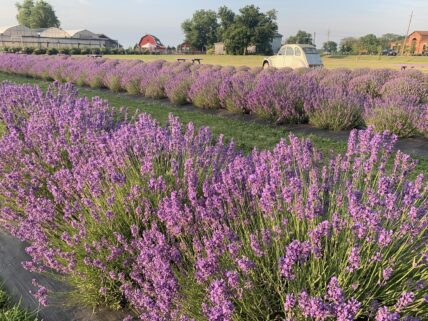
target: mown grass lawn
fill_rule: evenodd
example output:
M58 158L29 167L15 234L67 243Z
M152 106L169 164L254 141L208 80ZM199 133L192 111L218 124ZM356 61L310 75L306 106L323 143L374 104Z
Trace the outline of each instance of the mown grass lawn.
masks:
M326 68L348 68L352 69L361 68L385 68L400 69L400 64L410 64L421 65L415 68L424 72L428 72L428 56L403 56L365 56L327 56L321 57ZM261 67L263 62L263 56L254 56L212 55L106 55L105 58L122 59L141 59L148 62L160 59L163 59L167 61L176 61L177 58L203 58L202 63L207 64L240 66Z
M306 134L305 131L296 127L278 126L252 119L246 119L241 116L234 116L227 113L207 111L188 107L173 106L165 101L151 101L142 99L138 97L125 94L118 94L105 90L93 89L85 87L79 87L79 94L89 97L98 96L109 101L111 105L118 108L122 107L126 107L131 116L136 112L144 112L149 114L163 124L166 124L169 112L180 118L183 123L193 122L196 127L205 126L210 127L214 135L218 135L223 134L227 141L232 139L236 143L237 147L247 153L255 148L262 149L269 149L274 147L278 143L281 138L286 138L292 132L299 137L311 138L313 145L326 154L332 152L336 153L346 151L346 139L341 135L337 135L327 131L323 132L330 137L324 137L312 134ZM39 85L42 89L46 89L49 83L47 81L0 73L0 82L6 80L18 83L29 83ZM423 172L428 173L428 159L420 157L415 157L419 162L416 172Z

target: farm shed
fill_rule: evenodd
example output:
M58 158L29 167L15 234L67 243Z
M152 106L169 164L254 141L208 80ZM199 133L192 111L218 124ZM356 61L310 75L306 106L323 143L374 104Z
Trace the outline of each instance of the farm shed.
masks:
M102 34L96 34L86 29L72 30L65 30L53 27L51 28L31 29L21 25L6 27L0 28L0 47L25 47L48 48L117 48L119 45L117 40L114 40Z
M145 34L140 40L138 46L144 50L146 50L152 52L165 52L167 48L163 45L159 38L155 36L149 34Z

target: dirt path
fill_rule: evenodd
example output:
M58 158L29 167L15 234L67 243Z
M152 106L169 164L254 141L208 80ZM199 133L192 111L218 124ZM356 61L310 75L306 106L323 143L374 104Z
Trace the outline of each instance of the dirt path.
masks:
M65 293L68 289L66 285L62 283L39 274L32 273L22 268L21 262L28 260L28 256L25 252L25 244L11 236L0 230L0 279L4 284L5 289L11 296L15 302L21 301L22 307L28 311L36 311L40 308L37 300L28 292L37 290L32 285L32 279L36 279L44 286L56 293ZM48 307L41 307L38 314L39 318L45 321L120 321L127 315L123 312L101 310L95 312L88 308L76 306L70 306L64 296L53 295L52 297L48 297Z

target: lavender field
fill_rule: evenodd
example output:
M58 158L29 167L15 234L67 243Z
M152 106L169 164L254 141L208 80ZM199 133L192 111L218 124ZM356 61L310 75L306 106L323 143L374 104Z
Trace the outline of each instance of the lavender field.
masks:
M45 93L36 86L0 83L0 121L4 127L0 142L0 222L3 228L28 244L27 251L32 260L22 263L29 270L62 276L74 289L81 304L129 310L129 317L148 321L329 320L423 321L428 319L428 242L427 236L428 185L423 173L411 179L416 163L407 154L392 152L397 136L388 132L377 133L373 127L352 131L345 154L323 155L307 140L290 135L272 150L255 150L247 156L220 137L214 139L208 128L195 129L191 123L185 127L171 114L166 128L145 114L132 117L118 117L119 111L100 99L79 98L73 85L55 82ZM243 101L254 101L252 106L266 104L257 111L262 117L283 96L282 110L275 110L275 121L312 121L305 103L336 100L349 101L359 105L361 101L381 101L384 110L389 98L409 115L411 108L426 108L426 88L420 74L383 71L379 75L392 78L381 86L381 94L368 99L369 93L344 95L358 77L376 77L372 71L357 77L355 72L251 70L236 70L206 66L200 67L159 62L149 64L85 59L76 64L73 58L41 58L36 65L33 57L1 55L1 68L9 72L124 90L184 101L211 108L230 106L242 112ZM49 304L49 289L35 279L35 295L42 304ZM304 96L309 85L322 92L319 97ZM420 118L419 114L410 123L422 133ZM294 93L300 94L294 104L287 99ZM343 81L339 91L339 79L353 76L351 81ZM411 80L419 86L405 87ZM269 97L267 90L277 88Z
M309 123L316 127L333 130L360 128L371 126L378 132L388 130L400 137L408 137L418 135L428 135L428 75L415 70L405 71L395 71L387 69L358 69L354 70L340 69L333 70L321 69L282 70L241 67L227 67L158 61L147 63L136 60L122 60L1 54L0 59L0 71L8 73L63 82L71 82L80 86L89 86L95 88L107 88L116 92L123 91L152 98L168 98L173 104L182 104L191 103L199 108L216 109L226 109L235 113L245 113L280 124L292 124Z

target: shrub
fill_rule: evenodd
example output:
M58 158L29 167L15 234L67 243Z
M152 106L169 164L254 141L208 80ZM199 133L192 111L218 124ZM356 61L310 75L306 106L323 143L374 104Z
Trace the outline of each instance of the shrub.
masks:
M69 48L61 48L60 50L59 48L59 53L65 55L69 55L71 53L71 49Z
M309 113L309 123L318 128L336 130L343 130L355 128L364 125L363 117L363 113L367 104L363 96L356 94L345 93L340 87L335 89L332 88L319 91L316 96L316 101Z
M414 97L418 98L419 102L424 102L428 101L428 87L424 84L416 79L411 77L397 77L399 78L394 78L385 83L381 91L382 97L386 98L392 96Z
M165 93L169 100L173 103L178 105L182 105L188 103L188 92L190 88L192 80L191 72L187 71L182 72L178 73L167 80L165 84Z
M356 77L349 81L348 88L349 91L352 92L365 95L372 98L380 97L380 92L382 87L382 83L374 76L370 74L367 74Z
M160 60L162 61L156 61L144 64L139 78L140 80L140 90L141 94L146 95L146 90L148 89L154 91L153 87L157 85L152 85L152 84L159 75L161 69L165 62L166 61Z
M219 70L208 68L208 69L193 73L193 79L192 83L188 92L188 99L196 106L202 108L213 109L217 109L221 107L219 95L219 88L224 78L224 74Z
M83 55L87 55L91 54L91 49L87 48L82 48L81 50L81 54Z
M287 70L271 71L269 69L260 73L256 78L254 88L248 98L248 105L251 112L261 118L272 120L279 124L282 123L297 123L306 122L307 119L306 108L312 104L311 100L314 96L318 87L315 82L303 77L301 77Z
M50 55L57 55L59 52L57 48L48 48L47 50L47 54Z
M41 55L46 54L47 50L44 48L37 48L34 50L34 54L39 55Z
M32 54L34 52L34 48L30 47L25 47L22 51L23 53L28 54Z
M109 48L101 48L100 50L100 54L105 55L110 55L111 53L111 49Z
M249 112L249 105L248 100L252 90L254 89L255 76L251 73L247 71L242 71L237 73L232 76L226 78L220 86L219 91L219 96L221 103L222 107L232 112L238 112L240 113Z
M101 52L100 48L92 48L91 50L90 48L90 53L94 55L99 55Z
M374 127L377 131L382 132L387 130L395 134L399 137L411 137L418 133L418 131L421 115L423 115L422 108L416 101L403 100L400 96L390 96L385 100L377 99L373 107L369 109L365 116L365 123Z
M426 301L427 267L427 182L423 175L410 179L415 163L410 157L394 150L395 136L387 133L375 134L372 129L351 132L346 154L333 156L327 163L309 141L290 136L288 144L284 139L272 150L254 151L247 156L224 144L221 137L214 143L209 129L203 128L197 132L191 123L185 128L171 115L165 128L143 113L135 122L116 124L113 110L103 100L79 98L72 87L55 84L45 93L35 87L1 84L0 89L1 119L5 121L6 131L0 140L1 225L29 244L27 250L32 260L23 264L29 270L61 273L75 288L80 300L92 305L103 304L118 308L128 303L141 320L273 320L277 319L314 320L425 320L428 312Z
M70 50L70 54L75 55L80 55L82 52L83 51L79 48L71 48Z

